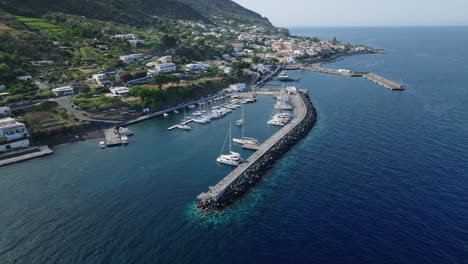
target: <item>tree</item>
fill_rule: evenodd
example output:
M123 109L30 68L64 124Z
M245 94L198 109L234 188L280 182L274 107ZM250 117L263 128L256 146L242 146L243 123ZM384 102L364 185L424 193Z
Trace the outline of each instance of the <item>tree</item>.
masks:
M151 84L157 85L160 87L164 84L173 82L177 82L179 80L177 76L165 73L160 73L153 76L150 81Z
M316 37L313 37L312 40L314 42L320 42L320 39Z
M256 64L257 64L261 62L261 58L257 56L254 56L251 58L253 63Z
M171 47L176 46L178 42L178 38L173 36L167 35L163 35L161 39L162 44L165 46Z

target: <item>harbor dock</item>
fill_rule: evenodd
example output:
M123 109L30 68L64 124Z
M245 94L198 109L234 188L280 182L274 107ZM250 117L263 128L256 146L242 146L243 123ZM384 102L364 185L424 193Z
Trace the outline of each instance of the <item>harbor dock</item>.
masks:
M19 162L36 158L48 155L53 154L53 151L46 146L41 146L43 147L31 147L10 152L1 154L0 157L0 167Z
M262 144L258 146L256 152L251 155L245 162L241 164L207 192L201 194L197 197L198 203L197 207L204 210L215 210L223 207L248 188L247 187L260 179L262 173L269 169L276 160L301 138L305 136L315 123L316 118L316 114L311 104L307 94L299 93L295 95L291 95L291 102L294 108L294 114L292 120L278 131ZM274 96L279 92L263 90L261 94L270 94Z
M179 124L177 124L168 128L168 130L172 130L176 128L180 125L185 125L191 122L193 122L193 119L189 119L189 120L183 122Z
M386 78L371 72L354 72L349 70L341 69L335 69L325 68L320 64L314 64L310 66L301 66L299 67L295 65L292 67L299 69L329 74L338 75L349 77L361 77L367 79L384 87L391 90L396 90L398 91L405 90L404 86Z
M118 146L122 145L122 141L119 133L117 129L115 128L112 128L104 130L105 138L105 143L107 147Z
M254 150L256 151L260 149L260 146L259 145L249 144L244 144L243 143L242 148L250 150Z

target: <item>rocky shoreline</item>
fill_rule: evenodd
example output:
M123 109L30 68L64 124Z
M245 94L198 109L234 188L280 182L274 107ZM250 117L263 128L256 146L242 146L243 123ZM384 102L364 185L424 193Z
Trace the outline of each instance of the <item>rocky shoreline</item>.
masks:
M214 211L219 210L233 203L238 198L245 194L247 190L262 178L263 175L272 168L276 161L280 158L292 147L305 137L315 124L317 119L316 111L311 102L308 94L301 93L302 98L306 106L306 114L304 119L294 128L290 131L272 147L267 151L253 164L244 172L237 179L217 200L211 198L205 199L199 199L196 207L203 211Z

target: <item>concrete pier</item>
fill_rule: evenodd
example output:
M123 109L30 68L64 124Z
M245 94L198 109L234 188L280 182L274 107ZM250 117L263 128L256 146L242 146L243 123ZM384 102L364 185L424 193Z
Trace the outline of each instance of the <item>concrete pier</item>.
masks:
M364 74L361 76L384 87L391 90L405 90L405 88L401 85L395 82L380 76L376 74L369 72L371 73Z
M231 203L257 181L260 180L262 175L273 166L276 160L282 156L291 147L309 132L315 123L316 119L316 113L309 99L307 94L301 93L291 96L291 101L294 107L294 115L292 120L257 148L259 149L247 159L244 163L240 165L207 192L200 194L197 198L198 201L197 208L208 211L220 209ZM265 95L268 91L262 91Z
M104 130L105 136L105 145L109 147L122 145L122 143L120 135L117 129L115 128L110 128L112 129L108 129Z
M53 151L48 148L48 146L43 146L41 147L32 147L11 152L2 154L0 157L0 167L15 163L40 157L48 155L53 154Z
M384 87L391 90L405 90L404 86L388 79L371 72L355 72L348 70L338 70L334 69L324 68L320 65L305 66L299 67L303 70L306 70L323 73L330 74L339 75L349 77L363 77Z

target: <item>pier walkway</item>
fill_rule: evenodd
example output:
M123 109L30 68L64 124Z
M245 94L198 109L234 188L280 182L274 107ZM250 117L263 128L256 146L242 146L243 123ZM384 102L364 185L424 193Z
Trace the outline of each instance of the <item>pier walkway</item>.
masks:
M15 163L40 157L48 155L53 154L53 151L46 146L41 146L43 147L32 147L18 150L7 153L2 154L0 157L0 167Z
M291 95L291 101L294 107L294 114L293 119L257 148L259 149L249 157L245 162L240 165L206 193L201 193L197 198L198 201L209 199L217 201L231 184L235 183L238 178L253 164L260 158L279 141L300 123L306 117L307 109L302 97L298 94L296 95ZM262 91L262 94L267 94L267 91ZM273 91L269 94L275 95Z
M122 141L119 133L117 129L115 128L110 128L112 129L108 129L104 130L105 138L105 145L109 147L122 145Z
M362 77L378 84L388 89L393 90L405 90L404 86L393 81L383 77L371 72L355 72L348 70L341 69L337 70L335 69L325 68L320 64L315 64L311 66L301 66L300 69L305 70L323 73L330 74L339 75L349 77Z

